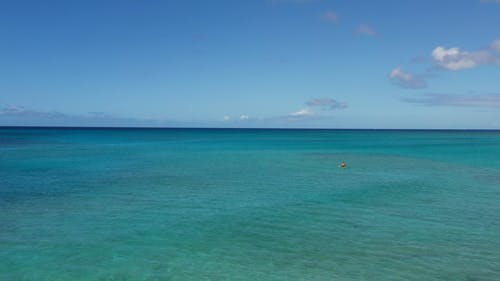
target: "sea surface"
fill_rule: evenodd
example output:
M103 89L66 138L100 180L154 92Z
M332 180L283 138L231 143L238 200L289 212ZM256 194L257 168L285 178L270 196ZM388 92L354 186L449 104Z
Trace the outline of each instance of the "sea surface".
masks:
M59 280L311 280L446 280L461 281L500 280L500 131L318 130L195 129L110 129L0 128L0 281ZM348 168L339 168L340 161L346 161Z

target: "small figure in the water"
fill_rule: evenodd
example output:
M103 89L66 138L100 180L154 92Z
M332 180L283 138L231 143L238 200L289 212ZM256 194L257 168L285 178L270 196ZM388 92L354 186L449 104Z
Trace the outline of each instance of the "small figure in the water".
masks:
M341 168L346 168L347 166L347 165L343 160L340 165Z

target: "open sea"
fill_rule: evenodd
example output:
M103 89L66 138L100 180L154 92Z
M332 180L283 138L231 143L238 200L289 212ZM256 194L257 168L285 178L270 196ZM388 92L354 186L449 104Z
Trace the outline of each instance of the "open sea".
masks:
M445 280L462 281L500 280L500 131L328 130L190 129L112 129L0 128L0 281L115 280L385 280ZM339 168L340 161L346 161L348 168Z

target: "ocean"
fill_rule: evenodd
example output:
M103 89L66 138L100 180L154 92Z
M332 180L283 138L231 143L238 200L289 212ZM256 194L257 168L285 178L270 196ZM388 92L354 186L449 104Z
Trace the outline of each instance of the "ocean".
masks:
M352 130L189 129L0 128L0 281L51 280L314 280L500 280L500 131ZM348 164L347 168L338 168L342 160Z

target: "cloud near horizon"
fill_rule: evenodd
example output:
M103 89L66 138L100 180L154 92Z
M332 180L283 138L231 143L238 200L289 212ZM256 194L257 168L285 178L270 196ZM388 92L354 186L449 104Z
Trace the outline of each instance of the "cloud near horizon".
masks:
M348 107L347 103L336 101L337 100L330 98L326 97L324 98L315 98L310 100L306 102L306 106L307 105L311 107L318 107L322 110L326 111L339 110L344 109Z
M289 114L289 116L294 117L306 117L314 115L314 112L307 108L294 112Z
M492 93L478 94L468 95L448 94L432 93L428 93L418 97L404 98L403 101L424 106L441 106L464 107L470 107L493 108L500 108L500 93Z
M118 117L101 112L90 112L85 115L72 115L56 111L45 111L29 109L21 106L8 106L0 108L0 125L41 126L159 126L165 123L156 120L152 120Z
M294 121L317 118L315 119L327 118L331 118L331 115L323 114L317 114L314 108L317 108L322 111L330 111L341 110L347 108L347 104L343 102L339 102L331 98L326 97L322 98L317 98L311 99L306 102L307 107L291 113L284 117L289 121Z
M427 84L423 77L420 75L415 75L409 72L408 72L401 70L402 69L398 67L394 69L389 73L389 77L390 81L399 86L403 88L410 89L419 89L426 88Z
M0 117L10 117L33 118L45 118L50 119L63 118L70 117L63 113L58 112L54 111L39 111L28 109L24 107L20 106L9 106L7 107L0 108Z

